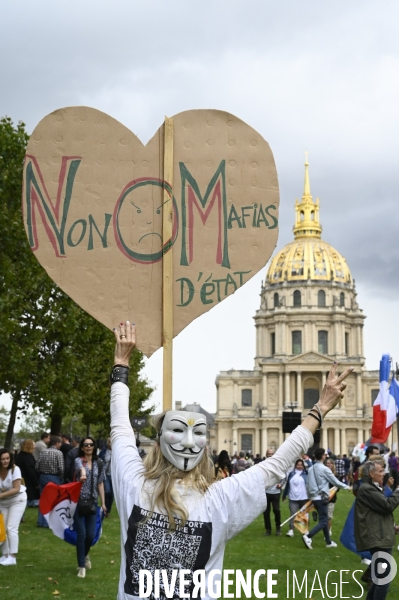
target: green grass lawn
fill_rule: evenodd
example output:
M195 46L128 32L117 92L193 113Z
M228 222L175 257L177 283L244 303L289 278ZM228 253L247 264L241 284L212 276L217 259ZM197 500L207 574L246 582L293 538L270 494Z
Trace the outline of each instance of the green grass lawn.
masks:
M42 600L54 598L77 600L91 598L112 600L116 598L119 573L120 546L119 541L119 520L114 506L112 517L104 521L102 537L91 553L93 567L85 579L77 578L76 549L55 537L50 531L36 527L36 509L28 509L25 514L26 522L20 526L20 548L17 567L0 567L0 600ZM364 568L357 556L344 549L339 542L339 535L353 498L352 494L340 491L336 505L332 538L339 544L337 549L326 549L322 532L313 539L313 552L306 549L297 530L293 539L285 536L288 527L284 527L282 537L264 537L263 517L259 518L238 536L227 544L223 568L244 571L250 568L254 572L261 569L278 569L279 573L274 576L278 583L272 590L278 593L278 598L287 598L286 574L288 570L291 578L289 598L293 598L292 589L292 573L294 569L301 583L306 569L308 573L308 594L296 591L295 598L326 598L325 576L329 570L337 570L338 573L330 573L330 584L327 590L330 597L360 597L361 591L358 585L351 579L353 571ZM310 596L311 587L317 570L320 577L323 592L315 590ZM342 586L342 596L333 584L339 583L339 570L350 570L343 575L343 581L352 581ZM399 597L399 587L397 579L391 585L389 596L392 600ZM266 592L266 577L260 580L260 590ZM286 502L282 506L284 520L288 515L288 506ZM399 559L398 552L395 547L394 558Z

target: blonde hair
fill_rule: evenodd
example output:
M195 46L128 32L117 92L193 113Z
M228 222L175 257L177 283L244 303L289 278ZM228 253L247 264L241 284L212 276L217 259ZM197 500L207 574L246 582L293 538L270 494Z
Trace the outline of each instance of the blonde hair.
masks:
M334 460L332 458L328 458L324 461L324 465L331 469L333 475L336 475L336 469ZM329 464L326 463L331 463L331 467L327 465Z
M21 451L27 452L29 453L33 453L35 448L35 443L33 439L25 439L21 444Z
M175 487L175 483L179 480L182 485L186 485L203 494L214 481L214 467L206 449L203 454L201 461L192 470L185 472L172 465L162 454L159 442L159 435L161 431L163 422L165 416L165 412L153 418L153 425L156 429L158 434L158 438L152 449L144 459L144 463L146 470L144 476L146 480L155 482L151 495L151 513L154 509L155 505L166 511L169 522L169 528L172 530L176 529L175 517L181 520L182 524L186 522L188 518L188 512L178 492ZM151 515L149 515L142 523L144 524Z

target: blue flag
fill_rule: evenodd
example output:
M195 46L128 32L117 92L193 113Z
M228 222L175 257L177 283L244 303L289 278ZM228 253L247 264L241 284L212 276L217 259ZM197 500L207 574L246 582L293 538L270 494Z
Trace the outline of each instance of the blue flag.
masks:
M394 378L393 378L390 385L389 392L391 396L395 399L396 407L397 405L397 409L399 412L399 382Z

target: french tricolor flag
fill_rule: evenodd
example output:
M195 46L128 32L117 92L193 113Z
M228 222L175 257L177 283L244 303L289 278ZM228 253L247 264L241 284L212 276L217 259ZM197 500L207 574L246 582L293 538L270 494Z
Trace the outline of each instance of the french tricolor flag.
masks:
M50 528L56 536L68 542L68 538L73 527L73 520L76 508L79 499L82 483L78 482L60 485L50 482L45 486L40 499L40 510L46 519Z
M396 421L397 409L394 395L392 395L388 382L390 373L390 356L385 354L380 362L380 391L373 405L373 419L370 444L379 443L384 444L386 441L390 432L392 424Z

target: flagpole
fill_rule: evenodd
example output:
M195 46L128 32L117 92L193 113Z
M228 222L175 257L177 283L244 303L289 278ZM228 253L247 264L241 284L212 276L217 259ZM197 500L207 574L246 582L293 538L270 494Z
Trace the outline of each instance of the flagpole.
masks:
M313 506L313 502L311 500L307 500L309 501L300 509L293 515L289 517L286 521L285 521L279 526L281 527L284 525L296 516L301 512L308 513L311 509L312 504Z
M396 421L397 427L397 440L398 438L397 452L399 449L399 412L397 412L397 417ZM394 376L398 381L399 377L399 367L397 362L396 365L396 369L394 372ZM396 403L396 399L395 397L395 401ZM393 441L393 437L392 435L392 439ZM391 450L392 452L392 447Z
M282 523L281 522L280 528L281 527L291 520L301 512L305 514L310 512L311 509L312 511L312 505L314 509L313 501L308 499L307 503L302 506L295 514L290 516L287 520ZM333 486L329 491L330 499L331 500L335 495L338 490L337 486Z
M173 260L172 247L163 254L162 311L162 333L163 355L163 411L172 410L172 383L173 361ZM169 118L165 117L164 128L164 145L163 178L171 187L173 199L173 147L174 135L173 118ZM170 197L164 186L163 193L163 248L172 239L173 231L173 200L166 204Z
M284 526L284 525L290 521L301 512L305 512L301 510L303 509L299 509L294 515L290 516L287 520L280 524L280 527ZM307 510L306 512L308 512Z

